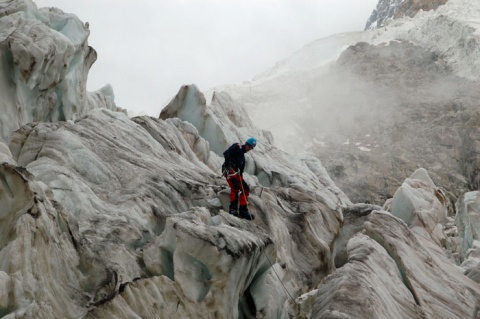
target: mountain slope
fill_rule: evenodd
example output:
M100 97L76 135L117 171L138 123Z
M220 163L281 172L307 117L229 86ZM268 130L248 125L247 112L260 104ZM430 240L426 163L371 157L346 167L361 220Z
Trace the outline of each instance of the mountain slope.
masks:
M404 177L419 167L427 168L436 183L441 184L449 195L451 213L457 197L467 191L477 189L478 154L476 121L477 115L480 44L478 33L480 17L480 2L469 0L451 0L434 11L420 12L413 18L406 17L392 21L388 27L344 36L353 42L350 48L343 48L344 43L334 42L335 37L318 41L319 46L307 46L292 57L292 61L306 61L290 71L276 72L278 65L248 84L231 85L224 88L233 98L245 103L256 125L271 130L278 146L293 153L308 149L320 158L334 180L354 202L368 202L380 205L391 196ZM326 43L326 52L332 52L333 63L321 64L312 61L326 61L321 43ZM288 59L280 65L297 65ZM330 43L337 43L337 49L332 49ZM301 60L302 53L308 58Z

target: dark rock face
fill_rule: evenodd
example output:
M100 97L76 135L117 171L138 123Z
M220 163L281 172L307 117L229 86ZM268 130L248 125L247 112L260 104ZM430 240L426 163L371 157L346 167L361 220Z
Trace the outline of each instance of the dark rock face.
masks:
M311 132L312 136L324 136L321 146L315 146L311 149L319 156L333 180L354 202L381 204L392 195L403 179L419 167L425 167L436 184L443 186L451 204L462 193L480 188L478 172L480 167L479 112L480 100L479 83L452 75L440 56L410 43L397 41L386 45L375 46L364 43L359 43L347 49L329 72L312 81L310 96L311 101L322 101L322 108L328 110L318 114L313 109L305 119L305 126L310 128L309 122L321 121L330 124L318 125L317 132Z
M435 10L441 5L445 4L448 0L380 0L376 8L372 13L366 24L366 29L372 29L383 26L387 20L397 19L406 16L411 17L415 16L417 12L421 10L426 11Z

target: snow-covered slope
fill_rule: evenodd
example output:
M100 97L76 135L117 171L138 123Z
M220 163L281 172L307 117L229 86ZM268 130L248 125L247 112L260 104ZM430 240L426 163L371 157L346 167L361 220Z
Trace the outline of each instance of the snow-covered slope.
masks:
M445 5L439 6L436 11L420 12L413 18L408 17L393 21L387 28L383 29L374 30L370 32L371 38L370 43L374 44L378 44L383 42L387 43L392 40L402 40L411 42L437 54L440 57L450 66L455 74L472 79L480 79L480 73L479 45L480 41L480 2L472 0L449 0Z
M325 38L320 39L308 44L288 58L279 62L272 68L258 75L252 79L252 85L264 81L286 74L309 70L324 66L331 62L334 62L343 51L349 46L362 40L365 35L363 32L352 32L333 35Z

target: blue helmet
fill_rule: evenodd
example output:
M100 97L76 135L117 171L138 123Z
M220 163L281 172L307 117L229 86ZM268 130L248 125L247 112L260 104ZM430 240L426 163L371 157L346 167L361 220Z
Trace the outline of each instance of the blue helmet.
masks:
M255 148L257 142L255 138L251 137L246 140L246 144L248 144L252 149Z

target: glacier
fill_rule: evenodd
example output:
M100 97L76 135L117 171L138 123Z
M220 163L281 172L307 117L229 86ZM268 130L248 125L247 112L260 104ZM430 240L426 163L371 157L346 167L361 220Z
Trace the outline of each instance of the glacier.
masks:
M88 72L95 59L95 50L88 46L89 27L76 16L54 8L39 8L30 0L0 1L0 36L2 105L0 155L0 318L21 318L478 318L480 296L478 217L480 210L480 196L476 190L457 195L452 216L451 196L424 167L396 172L403 177L390 198L379 204L353 201L337 184L321 160L311 152L289 153L276 146L277 135L254 121L261 109L251 112L251 107L228 85L203 94L195 85L183 85L157 118L146 116L130 117L114 103L113 87L107 86L93 93L85 91ZM280 62L248 85L273 85L279 78L309 82L300 75L313 72L305 63L314 63L314 70L322 70L324 65L378 52L374 43L349 44L365 37L388 38L388 31L374 30L318 41L306 47L308 56L298 52L293 60ZM227 214L229 187L221 175L222 153L232 142L244 141L247 136L256 136L259 145L247 155L245 178L251 187L249 209L256 217L254 221L242 220ZM429 65L431 55L400 42L387 48L408 48ZM330 48L317 60L313 53L325 44ZM447 62L456 72L463 72L459 64ZM420 13L421 20L436 13ZM474 51L461 57L469 60Z
M97 55L94 49L88 46L87 40L90 32L88 25L83 23L73 14L66 14L56 8L44 8L39 10L31 0L23 1L3 1L0 10L0 37L2 58L0 62L1 73L0 86L2 97L0 102L2 126L0 132L0 142L8 141L12 132L27 123L38 121L58 121L73 120L86 114L89 110L100 107L115 110L113 89L107 85L95 92L86 92L87 74Z

